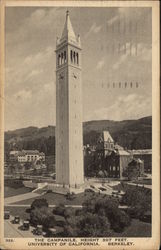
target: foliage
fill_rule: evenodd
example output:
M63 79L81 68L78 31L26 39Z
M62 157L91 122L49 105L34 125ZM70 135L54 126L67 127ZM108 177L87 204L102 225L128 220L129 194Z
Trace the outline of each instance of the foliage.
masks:
M137 187L133 188L128 188L126 191L124 196L123 197L122 202L127 205L131 208L130 210L136 218L140 218L140 217L144 216L144 215L147 211L151 211L151 206L152 200L151 195L151 191L143 188Z
M60 215L60 216L64 216L65 208L64 204L61 204L61 203L53 209L53 214Z
M79 220L77 224L78 235L81 237L97 237L110 236L110 224L108 218L105 216L103 216L87 212L83 215L79 217Z
M36 207L35 209L31 210L30 216L30 220L31 222L34 226L39 225L43 225L43 228L46 230L51 227L54 227L56 223L55 220L55 218L51 211L50 211L48 207L44 206L42 207Z
M117 200L112 199L105 197L103 198L98 195L92 195L90 199L88 196L88 199L82 204L83 206L82 210L80 210L76 211L75 216L71 216L66 217L67 223L67 224L64 230L65 230L65 235L68 236L73 237L77 236L82 237L86 236L87 237L96 237L105 236L107 237L111 235L111 229L115 231L116 232L120 232L124 230L124 228L130 224L130 219L128 215L124 212L123 212L118 208L119 204Z
M48 207L48 203L46 199L42 198L43 199L36 199L32 202L31 206L31 210L35 209L36 208Z

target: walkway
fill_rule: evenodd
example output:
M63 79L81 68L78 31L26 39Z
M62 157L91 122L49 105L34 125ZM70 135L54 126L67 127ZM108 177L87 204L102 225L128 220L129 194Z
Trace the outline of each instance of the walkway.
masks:
M39 196L41 195L36 193L30 192L28 193L18 195L5 198L4 201L5 205L6 205L17 202L29 199L38 197Z
M28 208L26 207L31 207L31 205L29 204L5 204L5 207L23 207ZM82 208L82 205L65 205L65 207ZM57 205L49 205L50 208L53 208L59 206Z
M130 182L128 182L125 184L136 186L143 187L144 185L144 188L151 189L152 189L152 185L138 184Z

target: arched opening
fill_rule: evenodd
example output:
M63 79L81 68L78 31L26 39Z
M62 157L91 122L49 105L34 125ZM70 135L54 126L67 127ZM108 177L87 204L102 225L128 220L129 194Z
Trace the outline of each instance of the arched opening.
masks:
M77 66L79 63L79 56L77 52L76 54L76 60Z
M74 65L76 61L76 55L74 50L73 60L74 58Z
M73 51L71 49L70 53L70 57L72 63L73 61Z
M60 66L61 62L60 58L61 59L60 53L58 56L58 66Z
M64 57L62 52L61 54L61 64L65 63L64 62Z
M64 62L65 64L67 59L66 56L66 51L64 51Z

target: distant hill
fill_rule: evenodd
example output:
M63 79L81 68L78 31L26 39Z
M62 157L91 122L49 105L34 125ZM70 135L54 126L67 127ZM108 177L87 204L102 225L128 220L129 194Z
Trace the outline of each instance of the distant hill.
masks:
M94 144L97 139L99 134L99 133L104 130L108 130L112 136L115 142L117 142L117 143L125 148L132 149L147 149L152 147L152 118L150 115L149 117L145 117L137 120L132 120L116 121L106 120L92 121L84 123L83 129L84 135L84 144L90 144L91 140Z
M23 128L5 132L5 140L9 141L10 142L15 140L16 141L20 141L25 140L27 141L35 138L36 139L43 137L47 137L46 138L51 136L55 136L55 128L54 126L42 127L43 128L34 127L30 126L32 127Z
M136 120L131 120L117 121L107 120L89 121L83 123L83 134L84 144L93 144L96 142L100 132L104 130L108 130L111 134L115 142L126 148L133 149L146 149L152 147L152 117L146 117ZM8 150L15 148L22 148L27 149L31 148L34 149L38 149L44 151L49 155L55 150L55 140L52 140L53 137L55 137L55 126L50 126L41 128L33 127L29 127L5 132L5 142L7 146Z

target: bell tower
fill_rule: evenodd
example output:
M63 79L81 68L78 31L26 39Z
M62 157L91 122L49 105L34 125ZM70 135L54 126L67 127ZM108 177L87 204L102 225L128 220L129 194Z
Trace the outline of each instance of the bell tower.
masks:
M57 39L56 48L56 180L57 184L59 184L70 187L77 187L84 183L83 151L83 144L82 121L82 100L81 69L81 48L80 37L75 35L70 19L69 14L69 10L66 13L66 19L64 27L61 38Z

